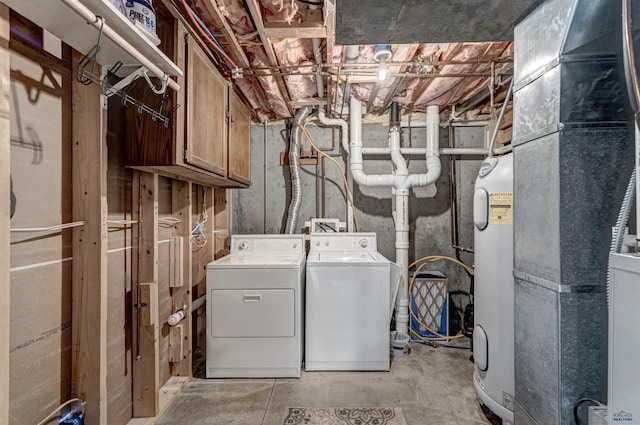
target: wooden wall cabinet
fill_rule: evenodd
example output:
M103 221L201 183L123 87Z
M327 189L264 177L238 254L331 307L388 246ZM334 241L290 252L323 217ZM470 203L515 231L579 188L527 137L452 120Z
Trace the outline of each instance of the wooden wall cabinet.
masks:
M129 113L129 162L132 167L146 171L207 185L229 188L234 187L247 187L250 183L250 137L251 115L231 86L220 74L197 38L192 35L180 20L175 18L165 9L165 14L158 12L158 32L164 46L172 51L165 52L184 70L184 76L177 79L182 88L164 107L165 111L176 104L180 105L172 118L171 125L167 128L147 117L137 116L135 111Z
M251 180L251 114L230 86L229 91L228 124L228 159L229 169L228 174L229 178L241 183L250 184Z

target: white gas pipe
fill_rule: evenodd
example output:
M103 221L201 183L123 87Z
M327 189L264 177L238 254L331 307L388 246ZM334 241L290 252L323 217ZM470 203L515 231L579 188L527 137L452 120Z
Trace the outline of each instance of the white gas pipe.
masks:
M395 209L394 218L396 237L395 245L396 249L396 262L401 268L403 277L399 291L396 308L396 330L408 335L409 311L408 276L409 222L409 190L414 187L420 187L432 184L440 177L441 165L439 154L439 106L427 106L427 131L426 156L427 173L409 175L405 160L401 153L398 128L390 129L389 150L395 170L393 174L366 175L363 170L362 113L362 103L352 96L350 100L350 124L351 140L350 167L354 180L359 184L365 186L378 186L391 187L395 197Z

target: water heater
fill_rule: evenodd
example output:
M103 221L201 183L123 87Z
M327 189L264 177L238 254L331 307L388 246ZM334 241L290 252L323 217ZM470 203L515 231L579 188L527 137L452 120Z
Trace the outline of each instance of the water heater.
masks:
M475 362L474 383L480 401L494 413L502 418L504 424L512 424L514 420L513 408L515 380L514 375L514 298L513 263L513 162L512 153L501 157L489 157L482 164L475 186L473 211L474 221L475 273L473 352Z

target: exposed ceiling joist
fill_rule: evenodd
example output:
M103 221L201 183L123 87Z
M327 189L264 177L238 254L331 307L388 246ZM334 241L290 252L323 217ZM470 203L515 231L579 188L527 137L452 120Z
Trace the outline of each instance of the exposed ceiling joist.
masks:
M424 93L432 83L434 79L427 79L420 82L417 87L413 94L411 102L408 109L411 109L416 102ZM455 55L462 47L462 43L451 43L448 47L442 56L441 60L451 60Z
M258 0L246 0L246 4L257 31L259 35L264 49L271 66L275 67L279 66L277 58L265 30L264 21ZM291 114L293 116L293 111L290 104L291 100L283 78L282 76L277 76L276 79L277 84Z
M295 38L327 38L327 28L317 23L302 23L293 25L289 25L284 23L268 23L264 23L264 32L266 37L270 39Z
M220 28L229 45L231 52L239 61L238 65L244 68L248 68L250 65L249 61L244 51L240 45L225 17L222 14L215 0L203 0L202 3L213 18L215 22Z

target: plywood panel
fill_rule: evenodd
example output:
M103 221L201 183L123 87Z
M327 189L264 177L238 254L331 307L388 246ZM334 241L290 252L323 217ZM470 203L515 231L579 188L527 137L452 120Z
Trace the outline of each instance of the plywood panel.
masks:
M54 232L26 233L14 232L4 258L10 261L13 270L7 284L14 307L10 311L10 339L6 346L10 354L10 391L6 392L9 397L9 423L36 423L46 416L50 410L71 397L71 334L72 230ZM10 53L10 84L7 80L11 103L10 136L6 146L10 148L11 168L4 169L13 175L17 206L14 218L5 222L15 229L20 229L56 225L71 222L71 170L69 122L70 96L69 72L62 74L47 66L44 53L33 50L29 58L15 52ZM34 364L39 364L39 369L34 371Z
M0 3L0 194L5 200L9 196L10 162L10 123L9 118L10 114L9 93L10 88L9 77L9 53L8 49L9 31L9 9ZM9 408L9 353L6 349L0 351L0 425L8 424ZM10 313L10 285L0 285L0 347L9 347ZM4 201L0 206L0 252L9 252L10 234L9 235L10 204ZM0 282L9 282L9 257L3 254L0 258Z
M14 307L11 312L11 339L9 345L10 359L10 424L37 423L62 402L71 397L71 285L72 262L66 262L11 272L11 296Z

